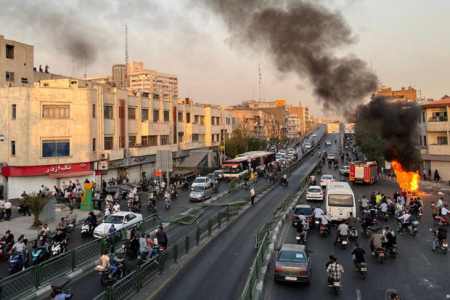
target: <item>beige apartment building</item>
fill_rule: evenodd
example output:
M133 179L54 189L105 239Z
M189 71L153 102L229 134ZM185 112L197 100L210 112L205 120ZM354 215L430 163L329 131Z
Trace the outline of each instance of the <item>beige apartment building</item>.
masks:
M32 84L34 80L33 75L34 51L34 46L28 45L11 40L7 40L0 34L0 87L4 87L6 83L8 86L22 86Z
M257 137L270 138L279 135L280 131L280 128L276 118L275 114L265 111L261 109L255 109L244 106L237 106L232 108L232 114L234 122L234 128L243 128L248 131L253 135Z
M401 100L402 101L406 100L407 101L417 101L417 93L416 89L415 89L410 86L406 90L404 86L403 88L402 86L400 90L392 90L392 88L385 85L383 85L383 86L377 89L374 94L374 97L380 96L384 96L388 99L395 101Z
M32 86L0 88L0 101L5 109L0 112L0 134L4 136L4 141L0 143L0 161L5 163L2 169L3 182L7 187L7 196L12 198L19 197L22 192L38 191L44 185L50 188L54 186L62 187L64 182L79 180L81 182L87 179L101 185L101 181L127 174L132 182L140 182L142 171L151 174L158 168L156 157L157 150L172 150L175 166L190 154L190 150L217 147L222 133L226 136L231 133L231 111L215 107L194 104L192 100L169 100L157 99L145 93L128 94L126 90L115 88L99 83L73 79L44 80Z
M309 116L309 108L305 106L302 106L298 107L289 107L289 115L296 115L299 120L300 120L301 124L301 129L302 135L312 128L310 123Z
M450 98L446 98L441 100L427 103L422 105L422 114L419 123L419 134L417 138L421 156L421 172L424 168L426 171L431 170L433 176L436 169L438 171L442 181L446 181L450 180L450 148L449 144L450 134L450 123L449 119L450 105Z
M144 69L144 64L141 62L132 61L128 63L127 74L127 83L129 88L136 91L142 91L161 96L165 100L178 99L178 76L171 74L161 73L154 70Z

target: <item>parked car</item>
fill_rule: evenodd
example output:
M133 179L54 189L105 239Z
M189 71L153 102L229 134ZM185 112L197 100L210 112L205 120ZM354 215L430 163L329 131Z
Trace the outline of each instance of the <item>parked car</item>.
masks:
M197 177L193 182L191 185L191 188L193 188L197 186L206 186L210 187L211 186L211 182L209 178L207 177Z
M292 216L292 225L295 226L296 226L300 216L302 212L304 213L305 217L309 218L310 222L310 225L312 225L312 219L313 221L312 213L313 215L313 210L310 205L304 204L302 205L296 205Z
M309 256L310 251L306 249L305 245L291 244L283 244L279 252L276 256L274 272L274 280L276 283L280 281L301 282L305 283L309 285L311 280L311 262Z
M205 177L208 177L210 180L212 184L216 184L217 185L219 181L219 177L214 174L216 173L210 173Z
M323 201L323 197L324 197L322 188L319 186L310 186L307 191L306 194L306 200L316 200Z
M211 187L207 186L195 186L191 191L189 196L189 200L192 201L203 201L207 198L209 198L213 195L213 191Z
M142 191L142 189L141 185L130 183L123 183L122 186L129 187L131 189L136 188L138 193Z
M339 169L340 174L343 175L349 175L349 173L350 167L348 166L343 166L343 167Z
M219 179L220 181L224 180L224 174L223 170L215 170L214 173Z
M321 178L320 182L320 186L326 188L327 183L332 182L336 181L335 180L334 176L332 175L323 175Z
M122 212L114 213L107 217L105 221L99 225L94 229L94 237L101 238L107 235L112 224L114 224L115 228L119 231L125 227L131 227L134 225L138 225L143 219L142 214L137 214L132 212L124 211Z

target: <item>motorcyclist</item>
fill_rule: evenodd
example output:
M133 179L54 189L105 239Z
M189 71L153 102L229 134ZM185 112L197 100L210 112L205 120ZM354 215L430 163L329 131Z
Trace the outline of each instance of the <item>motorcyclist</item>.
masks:
M282 182L283 184L287 183L287 176L285 173L282 178Z
M88 219L87 217L86 221L89 225L90 231L92 231L97 225L97 219L94 213L93 212L89 212Z
M320 219L323 214L324 216L324 212L321 208L320 205L316 205L318 206L314 209L314 216L315 220Z
M115 251L113 247L109 256L110 260L109 261L110 265L116 267L118 269L119 266L122 262L123 264L124 259L120 259L116 256L115 255Z
M365 263L365 257L364 259L365 250L359 247L359 243L357 241L355 244L355 248L352 252L351 255L353 255L353 262L356 268L356 270L358 270L358 266L362 263Z
M15 252L20 253L23 266L23 271L25 268L25 253L27 249L26 246L25 242L24 237L25 236L21 235L18 240L12 247L11 249L13 253Z
M374 231L374 232L370 238L370 246L372 251L372 255L375 255L375 250L382 247L381 236L380 236L378 228L377 227Z
M367 212L368 213L364 214L361 225L363 232L365 232L367 228L373 225L373 219L369 213Z
M432 251L436 251L435 250L439 242L441 243L445 240L447 239L447 231L444 226L440 226L435 232L434 234L434 238L432 242Z
M383 241L382 245L384 245L384 247L390 250L391 250L393 245L396 244L396 236L392 229L388 226L386 226L382 233Z
M103 255L100 257L99 261L99 265L103 266L104 268L108 268L110 272L109 277L110 278L117 272L118 268L115 266L111 264L109 255L108 254L108 250L105 250Z
M52 237L53 242L56 242L61 244L61 249L67 250L65 249L67 248L66 237L67 237L65 232L60 228L58 228L56 234Z
M323 214L320 219L323 226L325 226L330 232L331 230L331 219L329 215L325 214Z
M406 223L411 222L412 218L411 218L412 216L408 210L406 210L402 215L397 218L398 219L396 220L401 222L400 232L398 233L402 234L402 232L403 228Z
M337 263L337 259L334 257L333 256L332 263L328 265L327 269L328 281L328 285L331 286L333 285L333 282L337 282L341 281L342 275L343 272L344 274L344 270L343 267L339 264Z
M43 234L40 234L35 242L35 246L34 244L33 248L42 249L43 249L44 256L47 257L48 255L48 246L47 241Z
M353 212L350 212L349 217L347 219L348 226L350 229L354 227L356 227L357 223L357 219L353 216Z
M8 230L4 233L6 234L0 240L2 245L4 245L3 252L6 256L6 254L9 250L14 244L14 236L15 235L11 234L10 230Z
M337 234L336 239L334 243L335 246L338 240L338 239L342 241L342 238L347 237L349 232L349 228L347 220L346 222L340 224L337 229Z
M66 218L61 218L60 222L58 224L57 229L62 229L65 233L66 231L67 223L65 219Z
M141 236L139 240L139 250L142 254L143 255L147 258L149 255L151 250L152 250L151 248L147 246L147 239L143 236Z

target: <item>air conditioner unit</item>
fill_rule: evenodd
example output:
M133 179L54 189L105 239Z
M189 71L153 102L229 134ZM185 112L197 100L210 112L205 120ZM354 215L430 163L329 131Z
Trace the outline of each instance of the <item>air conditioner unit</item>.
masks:
M97 165L98 169L98 170L102 170L103 171L108 170L109 164L107 161L100 161L100 163L99 161Z
M100 155L100 159L103 160L108 160L109 158L109 153L105 152L102 152Z

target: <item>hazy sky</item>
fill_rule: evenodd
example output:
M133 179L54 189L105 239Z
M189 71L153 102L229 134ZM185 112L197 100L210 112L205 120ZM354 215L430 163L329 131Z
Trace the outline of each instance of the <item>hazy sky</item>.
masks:
M261 98L267 101L286 99L288 103L308 105L312 114L323 115L321 106L317 105L308 79L292 74L279 74L268 57L233 43L222 19L200 5L198 0L146 0L44 1L40 0L20 1L10 1L0 0L0 34L6 38L33 45L35 53L35 66L49 64L51 72L72 76L72 62L75 58L75 76L84 76L84 57L87 56L87 76L110 75L112 63L124 63L125 23L129 29L129 60L142 61L146 68L179 75L179 97L192 97L196 102L234 105L245 99L259 99L258 74L258 64L261 64L262 81ZM450 26L450 0L375 0L367 1L347 0L321 1L322 5L342 13L357 39L356 44L338 49L341 56L351 53L372 64L373 71L378 75L380 82L396 89L413 84L425 97L438 98L450 93L448 70L450 66L450 35L447 30Z

